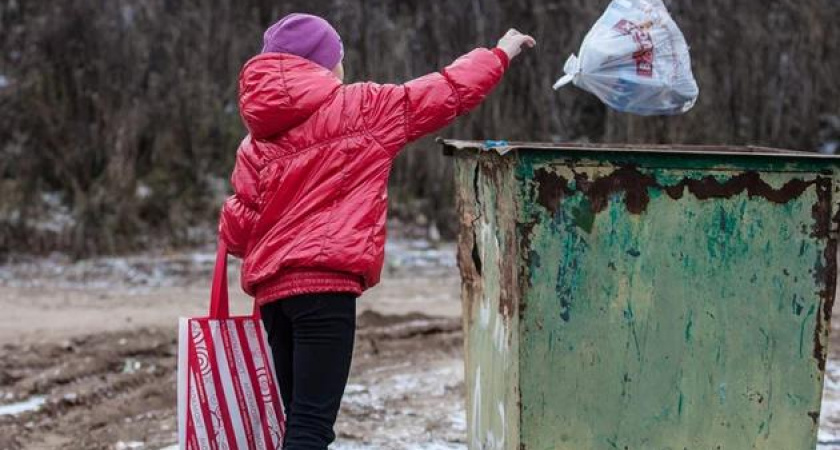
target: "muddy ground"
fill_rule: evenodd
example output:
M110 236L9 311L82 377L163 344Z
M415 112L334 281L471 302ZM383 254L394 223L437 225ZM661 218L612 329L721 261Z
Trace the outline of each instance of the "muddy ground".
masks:
M153 253L126 258L105 258L73 263L61 257L15 261L0 267L0 449L175 449L175 408L176 332L178 316L204 315L207 299L207 283L213 258L212 247L175 254ZM397 449L428 450L465 449L466 425L463 401L462 341L457 271L454 267L454 249L451 245L431 246L421 241L399 241L389 246L388 263L382 285L366 294L360 304L359 327L353 368L337 428L336 449ZM840 339L835 338L826 385L826 400L823 412L820 449L840 449ZM234 312L246 313L251 304L234 288ZM236 265L231 270L231 282L236 286Z
M175 403L176 337L178 317L206 315L209 277L214 255L210 247L186 254L153 253L122 258L103 258L73 263L60 256L43 259L21 259L0 267L0 449L147 449L176 448ZM463 378L458 282L453 245L432 246L425 242L403 240L390 245L383 283L360 300L357 338L354 363L337 429L336 449L439 449L464 448L466 426L462 404ZM238 267L233 263L230 272L233 313L247 313L252 305L238 288Z
M17 449L61 448L69 449L164 448L175 443L175 375L176 336L171 327L133 329L129 331L89 334L53 343L5 345L0 352L3 368L0 375L7 403L25 399L43 399L43 405L35 412L0 417L0 448ZM461 367L457 364L461 343L458 319L430 319L424 316L386 316L368 312L362 315L354 369L338 430L341 441L339 448L405 448L424 442L446 448L463 441L464 420L459 401L463 387Z

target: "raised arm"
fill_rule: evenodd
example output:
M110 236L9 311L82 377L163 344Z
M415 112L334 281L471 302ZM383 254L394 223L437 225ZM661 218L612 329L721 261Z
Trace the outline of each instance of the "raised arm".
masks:
M522 47L534 47L534 39L511 29L493 50L477 49L461 57L440 72L427 75L400 85L385 85L367 84L366 88L363 114L368 120L368 125L374 135L386 149L395 154L407 143L434 132L450 124L457 118L478 106L500 81L511 60L520 53Z

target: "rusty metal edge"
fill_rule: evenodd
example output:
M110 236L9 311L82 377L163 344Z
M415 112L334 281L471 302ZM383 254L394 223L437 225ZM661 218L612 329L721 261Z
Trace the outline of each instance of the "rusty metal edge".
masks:
M789 150L755 146L667 145L590 144L557 143L519 142L510 142L508 146L504 147L505 152L518 150L547 151L554 150L586 153L603 152L669 155L719 155L730 156L817 160L832 161L840 161L840 156L793 150ZM443 146L444 156L454 156L456 150L473 149L484 151L496 151L499 147L489 148L481 141L459 140L438 138L437 142Z

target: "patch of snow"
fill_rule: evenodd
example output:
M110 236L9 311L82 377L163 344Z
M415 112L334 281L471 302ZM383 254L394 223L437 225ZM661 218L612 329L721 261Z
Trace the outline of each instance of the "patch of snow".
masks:
M840 450L840 440L836 439L825 441L827 440L820 439L817 446L817 450Z
M26 412L37 411L46 402L46 398L42 396L34 396L24 401L6 405L0 406L0 416L10 415L15 416L22 414Z
M199 249L180 253L151 252L119 257L96 257L73 262L66 255L56 254L46 257L13 256L8 264L0 264L0 286L17 287L34 287L49 286L59 289L107 289L118 287L126 294L142 293L154 288L187 286L196 283L207 283L215 262L215 246L207 245ZM454 245L450 243L434 245L424 240L393 240L386 245L386 261L390 269L452 272L456 266ZM51 205L54 217L39 226L45 228L57 231L71 224L72 219L66 209L62 209L60 197L55 194L44 196L44 201ZM229 258L230 276L236 277L241 262L237 259Z
M819 152L823 154L832 155L837 154L840 149L840 141L829 141L822 144L819 149Z
M184 286L197 281L207 283L215 260L215 255L209 247L198 251L175 254L141 254L125 257L98 257L71 262L62 255L54 255L48 258L30 258L22 257L11 263L0 266L0 286L26 287L53 286L57 288L78 289L105 289L120 287L126 293L145 292L153 288L163 287ZM238 262L231 260L230 264L234 269L238 267Z
M820 419L820 425L818 439L818 450L840 449L840 362L835 360L829 359L825 372L824 391Z
M450 244L435 245L427 240L419 239L393 240L387 241L385 249L386 257L386 262L389 268L396 269L404 268L413 269L450 269L456 267L456 253L454 245Z
M143 183L138 183L136 188L135 195L139 200L143 200L147 199L152 196L153 192L151 188L147 185Z
M366 378L360 383L347 385L343 402L346 413L351 416L383 417L382 425L369 431L368 438L361 442L357 439L339 439L331 449L342 450L365 449L393 449L442 450L465 449L463 437L466 433L466 419L461 397L451 394L451 390L458 388L463 381L463 365L458 358L445 363L406 374L406 367L402 364L383 366L367 373ZM433 402L440 413L430 417L422 405ZM408 403L400 407L400 412L391 412L389 406L397 401ZM427 428L431 424L435 424L433 429Z
M43 216L37 218L29 219L26 225L34 230L59 233L67 229L75 224L75 220L71 212L63 200L62 194L57 192L48 192L42 194L40 198L42 207L45 212Z
M467 430L466 410L460 409L449 416L449 420L452 426L452 430L463 432L466 436Z
M132 374L136 372L141 368L142 364L140 361L133 358L127 358L124 362L122 370L122 374Z
M134 441L130 441L126 442L122 441L118 441L114 447L115 450L124 450L139 449L145 446L145 442Z
M435 222L432 222L429 227L428 235L430 240L433 242L440 242L441 240L441 235L439 229L436 224Z

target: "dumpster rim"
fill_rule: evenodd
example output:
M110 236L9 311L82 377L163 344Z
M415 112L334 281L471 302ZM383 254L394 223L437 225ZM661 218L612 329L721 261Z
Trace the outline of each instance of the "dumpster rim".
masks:
M526 142L510 142L502 146L497 145L489 146L483 141L437 138L437 142L444 146L448 150L456 150L473 149L485 151L496 151L502 154L517 150L540 151L568 151L584 153L594 153L603 152L637 154L680 155L707 155L753 157L764 157L794 159L840 161L840 155L826 155L822 153L757 146L711 145L685 145L681 144L669 145L660 144L578 143Z

